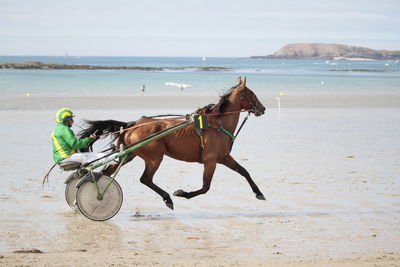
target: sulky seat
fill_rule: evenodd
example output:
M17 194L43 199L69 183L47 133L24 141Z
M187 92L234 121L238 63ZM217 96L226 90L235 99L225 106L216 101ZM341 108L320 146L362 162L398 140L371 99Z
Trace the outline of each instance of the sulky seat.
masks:
M79 162L70 161L68 162L64 162L64 163L62 162L58 164L60 168L64 170L65 171L69 171L79 169L81 167L81 163Z

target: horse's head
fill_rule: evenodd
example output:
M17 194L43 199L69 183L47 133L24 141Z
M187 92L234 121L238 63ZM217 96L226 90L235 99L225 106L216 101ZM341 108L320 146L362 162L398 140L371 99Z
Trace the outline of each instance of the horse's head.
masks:
M254 113L255 116L260 116L264 114L266 109L258 99L256 95L255 95L253 91L246 87L246 78L242 79L240 76L238 79L238 83L235 87L236 94L240 97L240 104L242 109L246 109L250 112Z

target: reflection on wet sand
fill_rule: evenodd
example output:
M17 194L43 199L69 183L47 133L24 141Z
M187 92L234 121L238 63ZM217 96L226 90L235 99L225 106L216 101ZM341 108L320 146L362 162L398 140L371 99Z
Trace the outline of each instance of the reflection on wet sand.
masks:
M62 240L63 240L67 249L91 251L96 250L122 248L122 242L123 232L118 226L111 221L101 222L97 222L91 221L77 212L70 211L73 216L64 216L59 220L63 222L63 227L59 229L60 233L56 236Z
M373 210L367 210L365 211L314 211L306 212L308 211L278 212L239 212L217 213L204 212L200 214L198 213L181 213L149 214L147 215L143 214L139 215L135 214L130 216L130 221L147 221L162 220L181 219L190 220L202 219L206 220L211 219L244 218L263 218L296 217L318 217L331 216L342 215L355 216L381 214L387 214L392 215L398 213L399 215L400 210L389 210L385 211Z

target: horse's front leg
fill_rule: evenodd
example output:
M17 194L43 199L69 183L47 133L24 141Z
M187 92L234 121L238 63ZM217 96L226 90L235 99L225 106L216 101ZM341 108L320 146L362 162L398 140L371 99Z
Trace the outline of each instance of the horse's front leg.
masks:
M181 189L174 192L173 196L183 197L188 199L192 198L201 194L204 194L209 190L214 172L216 167L216 162L214 161L212 162L205 162L204 164L203 181L203 185L201 189L194 191L190 192L186 192Z
M236 162L236 160L230 155L229 155L220 163L222 164L244 176L248 182L256 196L256 198L261 200L265 200L265 198L258 187L252 179L250 175L246 169Z

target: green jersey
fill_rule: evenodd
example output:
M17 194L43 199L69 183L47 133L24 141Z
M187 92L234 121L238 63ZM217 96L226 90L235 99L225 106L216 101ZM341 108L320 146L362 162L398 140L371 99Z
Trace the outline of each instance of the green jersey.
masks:
M84 148L88 146L93 139L89 137L81 139L76 138L76 137L72 130L67 126L61 123L58 123L51 136L53 145L53 158L56 163L58 163L64 159L67 158L78 150Z

